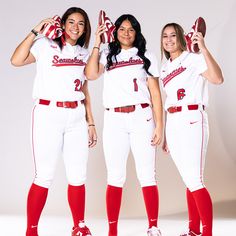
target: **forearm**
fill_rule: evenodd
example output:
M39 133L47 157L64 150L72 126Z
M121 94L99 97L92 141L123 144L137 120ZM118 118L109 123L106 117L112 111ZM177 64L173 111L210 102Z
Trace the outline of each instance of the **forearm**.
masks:
M211 54L206 47L200 51L202 52L202 53L204 57L208 68L206 72L203 73L203 76L207 78L209 81L210 82L215 84L219 84L223 83L223 77L222 72L219 66Z
M88 80L94 80L98 78L100 74L99 73L99 56L100 58L99 51L99 47L94 47L91 54L89 59L85 68L85 74Z
M149 78L148 81L148 85L150 93L151 101L153 110L154 118L156 125L157 126L161 128L163 127L163 110L161 94L159 86L158 78Z
M157 90L154 94L152 91L152 97L151 97L153 113L154 118L155 122L155 128L153 134L152 141L152 145L159 145L161 142L163 134L163 129L162 112L162 104L161 99L159 95L160 95Z
M92 113L91 105L90 100L90 98L88 98L88 95L85 99L85 104L86 116L86 120L89 126L90 125L94 125L94 121Z
M161 129L163 129L163 109L162 104L161 97L160 93L156 93L152 98L151 101L152 99L152 105L154 117L155 122L156 126L157 127Z
M34 56L30 53L30 49L32 46L37 33L40 33L43 28L45 24L54 24L55 22L55 20L51 18L48 18L43 20L33 28L33 29L27 36L19 45L15 50L11 58L11 61L12 65L17 66L21 66L35 62L35 60Z
M91 102L89 93L88 88L88 82L86 81L83 87L83 92L85 96L84 104L85 106L86 116L86 120L88 124L89 125L93 125L94 123L93 114L92 116Z

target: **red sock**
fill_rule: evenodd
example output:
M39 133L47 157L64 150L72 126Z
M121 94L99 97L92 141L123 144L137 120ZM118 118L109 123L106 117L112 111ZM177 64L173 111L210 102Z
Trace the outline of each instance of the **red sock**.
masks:
M195 233L196 234L200 234L200 218L196 204L192 194L187 187L186 194L188 207L189 225L189 229Z
M35 184L32 184L28 194L27 205L27 227L26 236L38 236L37 229L40 216L46 202L48 192L48 188L46 188L39 186Z
M200 217L202 224L203 229L202 234L202 236L212 236L212 228L213 214L212 203L211 198L206 188L203 188L192 192L196 205L197 206Z
M120 208L121 204L122 194L122 188L109 185L107 187L106 196L107 214L109 225L109 236L117 236L117 227L119 215Z
M142 187L143 195L147 213L149 224L149 228L151 228L153 226L157 227L158 215L159 206L159 202L158 189L156 185L154 186L152 186Z
M68 200L72 215L74 223L74 227L78 226L79 222L83 222L84 221L85 203L85 185L77 186L68 185Z

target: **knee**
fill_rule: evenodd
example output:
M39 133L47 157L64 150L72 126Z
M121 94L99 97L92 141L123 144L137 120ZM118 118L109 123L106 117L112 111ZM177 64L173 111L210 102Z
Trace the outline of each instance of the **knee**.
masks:
M153 172L147 172L146 174L142 174L138 173L137 176L138 179L141 186L142 187L150 186L155 185L156 185L156 181L157 183L156 178L154 170Z
M45 188L49 188L51 186L53 179L51 179L53 178L49 179L38 177L36 176L33 182L33 183L37 185Z
M85 184L86 180L86 178L82 178L84 179L68 179L68 184L74 186L80 186Z
M107 181L108 185L114 186L117 187L123 187L124 183L125 183L126 177L125 175L113 175L115 174L111 175L111 174L109 175L108 173Z
M202 183L204 182L198 181L194 182L190 182L192 183L188 182L185 182L186 186L190 191L191 192L204 188L205 188L205 185Z
M72 185L73 186L79 186L85 184L86 180L86 172L78 173L78 170L75 174L75 172L68 173L70 174L67 173L67 178L68 184Z
M145 180L141 180L139 179L140 186L143 187L153 186L157 184L157 181L154 179Z

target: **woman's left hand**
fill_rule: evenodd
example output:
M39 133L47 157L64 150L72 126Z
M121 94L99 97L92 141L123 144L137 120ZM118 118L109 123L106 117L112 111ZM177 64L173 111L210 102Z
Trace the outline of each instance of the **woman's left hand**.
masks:
M202 50L204 48L206 48L204 40L204 38L201 32L196 32L193 37L193 42L194 44L198 44L199 49Z
M156 127L154 130L153 137L152 135L151 145L153 146L160 145L160 144L162 140L162 128Z
M88 126L88 139L89 137L88 144L89 148L90 148L94 147L97 143L97 135L95 126Z

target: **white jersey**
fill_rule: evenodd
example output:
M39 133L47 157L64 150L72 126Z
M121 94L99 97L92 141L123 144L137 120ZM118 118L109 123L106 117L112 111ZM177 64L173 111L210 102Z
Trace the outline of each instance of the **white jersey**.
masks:
M62 50L59 47L55 42L49 39L45 38L41 38L36 40L30 50L37 62L37 71L33 91L33 98L37 98L42 99L60 101L76 101L83 100L85 96L81 90L83 84L85 79L84 72L84 68L87 62L89 55L88 50L83 48L78 45L73 46L67 43Z
M207 70L207 66L204 58L202 54L191 53L184 51L180 56L172 61L169 59L161 68L160 77L162 84L167 96L165 104L165 111L169 107L174 106L178 106L194 104L201 104L207 106L208 104L208 82L201 74Z
M147 85L147 80L150 75L148 75L143 67L143 60L137 55L138 49L134 47L127 50L122 49L120 53L116 57L117 63L113 57L113 65L107 71L105 68L104 76L103 103L105 108L111 108L144 103L150 103L150 94ZM149 52L145 52L145 56L150 60L151 64L148 71L155 77L159 77L159 74L157 60L155 56ZM106 66L107 62L108 49L101 52L100 63Z

